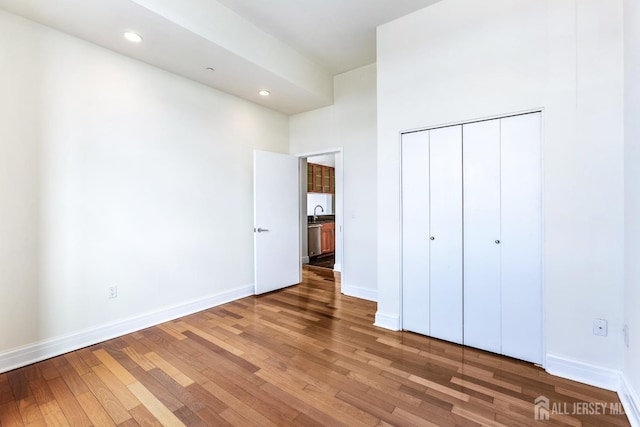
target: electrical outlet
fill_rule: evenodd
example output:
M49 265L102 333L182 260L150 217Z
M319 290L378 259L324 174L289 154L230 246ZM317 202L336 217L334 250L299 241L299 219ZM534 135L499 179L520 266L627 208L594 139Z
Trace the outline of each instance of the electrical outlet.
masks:
M596 335L603 336L607 336L607 320L603 319L595 319L593 323L593 334Z
M109 299L116 298L117 296L117 286L112 286L108 288L108 297Z

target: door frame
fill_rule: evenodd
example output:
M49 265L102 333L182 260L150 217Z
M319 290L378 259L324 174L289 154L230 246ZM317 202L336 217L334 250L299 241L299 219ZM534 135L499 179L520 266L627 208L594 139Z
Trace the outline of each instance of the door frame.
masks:
M301 163L310 157L334 154L335 158L335 212L336 234L335 263L333 271L338 272L343 272L345 263L344 254L343 223L344 213L344 180L343 151L342 147L333 148L295 154L292 155L299 158ZM301 264L308 263L308 256L306 246L307 223L306 197L307 191L307 169L301 167L299 177L300 203L300 214L299 218L300 232L300 260Z

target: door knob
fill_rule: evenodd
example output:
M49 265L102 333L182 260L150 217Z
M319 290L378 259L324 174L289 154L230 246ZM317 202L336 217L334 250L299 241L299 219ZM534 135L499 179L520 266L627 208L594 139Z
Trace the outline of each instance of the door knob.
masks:
M262 232L267 232L270 230L261 228L257 228L255 229L254 230L254 231L259 233Z
M434 236L430 236L430 240L435 240L435 237Z
M500 244L500 240L495 240L495 244Z

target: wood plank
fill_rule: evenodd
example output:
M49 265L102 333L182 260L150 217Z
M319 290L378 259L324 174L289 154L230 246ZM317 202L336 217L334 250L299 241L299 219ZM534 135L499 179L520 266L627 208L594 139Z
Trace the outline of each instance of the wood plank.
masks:
M269 395L275 397L280 400L287 403L290 407L295 408L299 411L299 415L293 419L294 424L305 426L315 424L325 426L329 426L339 427L337 426L357 425L356 423L346 424L342 422L332 413L324 412L297 397L303 395L303 393L298 393L295 395L283 390L281 387L268 383L266 383L259 388Z
M109 370L103 365L98 365L91 368L92 372L96 374L103 384L109 389L122 405L124 409L128 411L140 405L140 402L118 378Z
M116 425L113 420L97 399L90 391L81 395L77 396L77 400L91 421L94 426L103 426L107 427Z
M301 381L301 378L306 378L303 374L291 372L287 374L273 370L262 369L258 374L267 380L268 384L272 384L282 390L292 395L297 397L306 404L319 411L330 416L339 415L340 420L350 426L370 426L377 425L380 420L378 418L347 404L333 396L339 391L337 389L331 390L326 386L317 384L313 379L309 382ZM296 381L292 381L292 377L296 377Z
M189 326L182 334L187 337L193 338L194 334L214 345L214 348L220 348L236 356L241 356L244 352L231 345L200 329L193 326Z
M150 371L149 374L178 400L184 406L188 408L193 412L197 412L206 406L205 404L197 398L188 390L176 382L164 372L156 368ZM175 409L173 413L177 413Z
M131 418L131 416L116 397L95 373L91 372L82 376L82 379L101 405L117 425Z
M7 378L7 374L3 374L0 378L0 405L10 402L15 401L15 396L14 398L13 392Z
M199 383L195 383L184 389L188 392L201 403L204 407L212 410L216 413L220 413L227 409L229 405L227 405L207 390Z
M240 400L213 382L210 381L202 385L203 387L226 404L231 409L253 424L256 425L275 427L276 425L253 408L245 404ZM230 414L232 411L225 410L220 415L229 421L228 417L225 417L224 414Z
M22 369L24 372L25 378L29 381L37 379L42 378L42 374L39 368L38 364L33 364L31 365L26 366Z
M60 376L64 381L75 396L76 395L86 393L88 390L86 386L76 371L72 366L67 360L66 358L61 357L56 359L55 365L56 365ZM50 381L57 378L55 378L48 380Z
M99 359L96 358L92 351L92 347L87 347L89 348L84 348L73 353L77 353L83 361L88 367L92 367L98 365L102 363Z
M157 327L173 337L178 340L182 340L186 338L173 323L168 323L159 325Z
M183 426L184 424L165 406L146 388L140 383L137 381L127 385L129 389L155 418L164 426Z
M179 384L184 387L187 387L195 382L193 380L183 373L170 363L168 362L155 352L150 352L145 355L147 359L151 361L154 365L160 369L172 378Z
M92 424L79 403L62 378L55 378L48 381L49 386L60 408L71 426L90 427Z
M29 397L33 394L29 386L28 381L25 375L25 371L23 369L10 371L6 374L8 382L11 388L13 396L16 400L21 400Z
M186 406L184 406L173 412L175 413L173 414L184 424L188 426L199 427L206 427L206 425L202 419L195 413L191 409ZM199 409L204 409L203 407Z
M230 423L215 412L208 408L201 409L197 414L208 426L229 427L233 426Z
M391 412L390 412L374 404L368 398L364 398L360 395L356 395L345 391L341 391L335 396L345 402L346 402L391 424L392 425L413 425L412 423L402 419L392 413L396 408L392 406Z
M154 364L142 354L139 353L133 348L129 346L122 349L123 353L126 355L143 369L146 371L156 368Z
M79 376L83 375L90 372L91 368L84 360L79 352L71 352L64 355L65 358L68 362L73 368Z
M51 401L39 406L46 424L53 426L71 426L62 411L57 401Z
M18 408L21 415L22 420L25 425L44 425L44 418L37 402L34 396L18 401Z
M220 372L213 374L213 370L206 370L211 373L212 380L220 387L240 401L246 406L254 409L264 417L267 418L277 425L284 423L289 423L299 415L298 411L287 404L279 400L257 388L257 383L234 373L230 373L224 374Z
M134 419L132 418L118 425L118 427L140 427L140 424Z
M128 347L130 347L140 354L143 355L150 352L151 350L147 344L142 333L135 333L127 335L121 337L126 343Z
M100 349L93 352L94 355L116 376L123 384L128 385L135 383L136 381L135 377L132 375L105 350L104 349Z
M134 420L135 419L139 425L144 426L151 426L162 427L161 422L155 417L153 415L145 406L141 404L129 411L132 416Z
M177 398L164 386L159 382L149 373L138 367L131 372L142 386L148 390L165 406L172 412L185 405Z
M427 420L422 417L416 415L401 408L396 407L393 412L394 415L401 419L405 420L409 423L420 426L429 427L442 427L442 424L438 425L431 422Z
M0 426L22 426L24 425L20 411L17 402L11 401L0 405Z

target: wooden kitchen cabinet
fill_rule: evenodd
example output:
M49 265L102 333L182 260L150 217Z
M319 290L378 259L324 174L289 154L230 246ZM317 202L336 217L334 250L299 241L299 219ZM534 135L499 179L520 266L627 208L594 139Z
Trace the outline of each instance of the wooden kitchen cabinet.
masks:
M335 222L322 224L321 235L321 253L324 254L331 253L335 252Z
M335 194L335 168L331 167L329 171L330 175L330 191L328 191L332 194Z
M323 191L323 170L321 165L312 164L313 174L313 192L320 193L324 192Z
M314 192L314 171L313 164L308 164L307 171L307 192Z
M308 163L307 176L307 192L324 193L328 193L335 194L335 168L328 166L321 165L310 163Z

